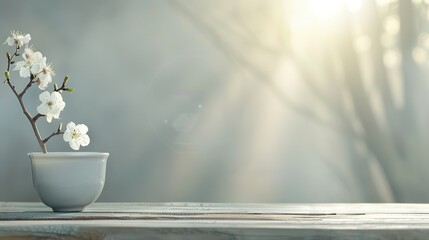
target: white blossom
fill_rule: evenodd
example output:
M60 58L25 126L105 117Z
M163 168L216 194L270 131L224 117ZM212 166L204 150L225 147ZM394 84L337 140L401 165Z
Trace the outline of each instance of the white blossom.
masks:
M39 51L35 52L32 48L28 47L26 47L23 52L22 56L24 60L20 61L15 64L15 68L12 70L19 70L19 73L21 77L25 78L30 77L31 74L39 73L41 69L41 65L43 61L46 61L46 57L45 59Z
M51 95L47 90L39 95L39 98L42 103L37 107L37 111L41 114L46 116L47 121L50 123L52 120L52 118L58 119L61 111L65 108L65 103L60 93L56 92L52 92Z
M6 43L10 46L14 46L15 45L19 48L23 46L24 44L28 44L31 39L30 33L25 35L17 31L13 31L11 32L12 36L10 37L8 37L4 43L5 45Z
M40 70L37 75L36 78L36 80L38 84L39 89L44 90L47 88L48 84L52 82L52 76L55 76L55 73L51 64L46 64L46 59L47 58L43 57L39 64Z
M63 135L63 137L64 141L69 143L70 147L74 150L79 150L80 146L86 146L90 143L90 139L88 135L87 136L88 128L85 124L79 124L77 125L73 122L69 122Z

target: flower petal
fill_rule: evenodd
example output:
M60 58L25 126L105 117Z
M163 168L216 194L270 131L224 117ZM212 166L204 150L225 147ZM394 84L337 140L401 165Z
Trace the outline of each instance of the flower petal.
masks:
M43 80L46 84L47 85L52 82L52 76L50 74L46 74Z
M47 84L45 82L39 81L39 85L38 86L40 90L46 90L47 86Z
M41 72L42 68L41 68L39 63L33 63L32 68L31 66L31 70L33 74L37 74Z
M20 62L16 62L15 65L14 69L12 70L19 70L24 67L25 63L24 61L18 61Z
M59 119L60 111L57 112L52 114L53 118L58 119Z
M74 150L79 150L80 146L80 144L75 140L73 139L70 141L69 142L70 147Z
M61 101L57 103L56 106L58 109L58 111L62 111L65 107L65 105L66 105L64 101Z
M52 118L53 118L52 114L48 113L46 115L46 119L48 123L51 123L52 122Z
M74 130L76 126L74 122L69 122L66 127L67 131L71 131L70 132L74 131Z
M64 101L63 100L62 95L59 93L55 91L53 93L52 91L51 98L51 99L55 101L56 102Z
M88 127L84 124L78 124L76 127L76 129L79 133L83 135L87 133L88 131Z
M46 63L46 57L41 58L43 59L39 59L41 60L37 62L40 64L41 69L45 68L47 66Z
M67 142L71 141L72 137L71 136L71 132L67 130L66 130L63 135L63 139L66 143Z
M30 34L26 34L22 39L23 44L28 44L31 39L31 35Z
M5 43L6 43L10 46L12 46L16 43L15 42L13 37L8 37Z
M24 50L24 51L22 55L23 59L28 62L32 60L34 55L34 53L32 49L27 47Z
M47 114L49 110L46 105L46 104L43 103L37 107L38 114L39 113L45 115Z
M41 53L41 52L38 51L34 53L34 61L36 62L40 62L42 60L43 56Z
M41 102L45 102L44 103L49 101L51 97L51 94L47 91L44 92L39 95L39 99Z
M79 138L80 142L81 145L84 146L88 146L90 142L90 139L88 135L84 135Z
M30 75L30 71L29 68L25 67L22 67L20 70L20 76L24 78L30 77L31 73Z

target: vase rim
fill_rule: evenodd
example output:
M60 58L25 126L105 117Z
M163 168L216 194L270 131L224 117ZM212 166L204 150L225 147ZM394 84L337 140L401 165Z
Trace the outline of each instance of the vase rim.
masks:
M57 156L66 157L74 157L87 156L85 157L92 156L109 156L109 153L103 152L50 152L46 153L40 152L32 152L27 154L30 156L31 158L31 156L42 157L42 156L49 157L59 157Z

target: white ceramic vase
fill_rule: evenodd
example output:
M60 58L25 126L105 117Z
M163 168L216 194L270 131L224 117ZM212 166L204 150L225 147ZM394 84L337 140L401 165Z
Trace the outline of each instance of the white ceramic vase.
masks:
M80 212L87 206L95 201L99 196L102 191L105 182L106 164L109 153L85 152L53 152L51 153L30 153L29 156L31 160L32 167L33 185L43 203L52 208L54 212Z

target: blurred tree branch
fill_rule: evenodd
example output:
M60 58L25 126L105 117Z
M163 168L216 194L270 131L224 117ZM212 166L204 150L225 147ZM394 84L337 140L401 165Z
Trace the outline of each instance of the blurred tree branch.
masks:
M221 52L240 68L250 73L263 84L281 101L283 105L314 122L346 136L351 146L357 142L362 143L367 151L366 156L354 148L350 148L356 159L364 161L354 163L363 166L374 175L370 176L371 181L379 181L380 177L387 182L373 188L373 195L377 195L383 201L407 201L414 194L421 194L415 175L420 166L425 166L429 155L427 148L428 134L424 130L429 130L428 122L421 122L429 119L429 112L423 101L428 99L428 83L413 58L413 50L417 44L419 14L413 14L416 10L411 1L405 0L390 3L386 6L378 6L374 0L364 0L361 11L355 16L349 15L344 7L341 12L334 31L315 37L313 44L318 44L318 38L328 38L324 45L316 45L321 49L317 59L310 59L316 54L308 53L308 49L302 49L306 54L302 59L291 46L291 32L288 26L278 28L270 37L279 39L279 44L273 46L262 42L259 34L265 30L262 26L256 30L250 27L250 19L235 15L233 27L227 22L216 21L210 16L201 14L195 8L195 3L192 7L179 0L170 1L172 6L184 15L194 26L208 37ZM336 121L327 121L314 112L315 106L310 107L293 102L273 80L271 69L257 63L249 57L249 50L265 54L274 64L283 58L287 58L292 61L300 74L302 82L323 107L330 111L330 115L335 116ZM390 70L385 65L386 47L379 42L384 36L385 19L387 14L397 14L400 22L399 44L402 60L397 68L403 74L399 80L403 87L404 104L403 108L396 106L392 91L393 87ZM372 48L364 55L358 55L354 49L356 29L363 35L368 37ZM280 5L283 1L266 3L275 6L271 9L283 9L283 14L289 17L293 9L290 3L286 12ZM334 60L340 65L343 75L339 76L334 71ZM350 97L352 109L348 109L344 102L344 94ZM248 18L262 19L269 17L265 15L254 16L248 13ZM312 65L316 66L323 76L317 76ZM429 199L429 193L426 189L423 199ZM370 69L362 70L362 63L366 64ZM363 131L356 130L355 123L359 124ZM419 178L429 180L426 176L418 175ZM243 47L233 43L247 44ZM272 19L265 20L273 25ZM259 12L259 8L255 8L253 12ZM372 86L368 90L368 80ZM360 26L355 26L357 19ZM379 103L375 102L378 96Z

